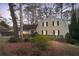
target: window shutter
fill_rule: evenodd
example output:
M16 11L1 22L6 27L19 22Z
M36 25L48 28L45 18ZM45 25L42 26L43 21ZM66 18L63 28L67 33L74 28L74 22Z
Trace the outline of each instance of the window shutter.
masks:
M59 21L57 21L57 26L59 26Z
M42 31L42 36L43 34L43 29Z
M58 30L58 35L60 35L60 30Z
M52 26L54 26L54 21L52 21Z
M53 35L55 35L55 30L53 30Z
M43 21L42 26L44 26L44 22Z
M48 26L48 22L46 22L46 26Z

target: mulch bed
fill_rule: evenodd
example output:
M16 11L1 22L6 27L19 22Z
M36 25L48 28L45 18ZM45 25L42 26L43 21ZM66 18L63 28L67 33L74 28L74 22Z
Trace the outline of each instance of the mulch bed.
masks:
M21 54L23 52L22 51L20 49L24 49L22 50L26 49L30 49L29 48L31 49L32 48L32 44L28 42L29 43L20 42L18 43L8 43L3 47L5 54L12 55L17 55ZM21 51L21 53L18 52L19 50ZM27 53L30 52L29 50ZM18 54L18 53L19 53L20 54Z
M35 48L34 47L30 42L20 42L18 43L6 43L8 44L4 45L3 50L5 55L13 56L17 56L15 55L20 56L41 56L39 55L43 56L46 55L44 56L49 55L51 55L49 54L54 52L50 52L53 50L51 49L49 49L45 51L42 51ZM40 42L40 44L41 44L41 43Z
M6 43L6 45L4 45L3 50L2 50L5 55L8 55L11 56L9 55L14 56L58 56L56 55L61 56L66 55L64 56L68 55L66 56L71 55L69 56L75 55L79 55L79 48L75 46L73 46L70 44L65 43L56 41L50 41L49 44L50 42L50 47L46 50L42 51L35 48L34 47L32 44L33 43L28 42L24 42L12 43ZM40 44L41 44L41 43L40 42Z

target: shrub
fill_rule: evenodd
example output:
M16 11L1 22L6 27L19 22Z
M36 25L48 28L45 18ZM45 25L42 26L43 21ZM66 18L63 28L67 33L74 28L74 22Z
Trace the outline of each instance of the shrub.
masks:
M65 36L65 40L66 38L67 40L71 39L71 37L69 33L68 32Z
M19 42L20 40L20 39L14 36L13 36L7 41L10 42Z
M70 34L68 32L65 36L65 38L67 42L72 44L77 43L77 40L71 38Z
M36 32L32 34L31 35L31 36L35 36L40 35Z
M38 36L34 36L30 38L30 40L34 45L36 47L40 49L41 50L46 50L48 47L48 41L51 39L47 36L37 35Z

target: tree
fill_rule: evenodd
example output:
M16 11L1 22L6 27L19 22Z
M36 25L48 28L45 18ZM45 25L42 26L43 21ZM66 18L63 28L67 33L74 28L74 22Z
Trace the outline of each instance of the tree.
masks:
M77 36L78 36L78 41L79 41L79 17L78 17L78 23L77 23L78 25L77 25L78 27L77 27L77 31L78 31L77 33ZM79 16L79 15L78 15Z
M55 8L56 12L59 12L60 10L61 16L61 20L62 18L63 11L62 13L63 9L63 3L56 3L56 7Z
M71 18L71 10L65 10L67 11L63 12L63 19L70 20Z
M14 32L14 36L19 38L18 29L18 27L16 19L17 19L15 15L14 8L13 9L14 5L13 3L9 3L8 5L9 5L10 12L12 19Z
M5 26L4 27L9 29L9 25L7 24L3 21L1 21L0 24L1 26Z
M22 8L22 4L20 2L20 37L23 41L23 13Z
M43 10L45 15L46 15L46 19L48 16L48 8L45 3L45 6Z
M71 23L69 27L69 31L72 39L78 39L76 38L77 34L76 36L77 25L76 14L76 13L74 10L73 13L71 17Z
M34 24L36 21L36 15L37 17L36 12L38 7L39 9L40 4L30 3L31 4L27 3L29 4L23 4L28 6L25 7L25 10L24 10L26 13L26 15L28 11L28 16L30 12L32 17L31 20L31 24Z
M77 24L76 15L76 11L74 9L74 4L71 4L72 9L71 18L71 24L69 26L69 32L72 39L77 39L75 35L76 35L76 30Z
M77 13L76 15L76 9L75 11L73 6L72 13L71 20L71 24L69 26L69 31L71 38L71 39L75 39L75 40L79 41L79 17L76 17Z

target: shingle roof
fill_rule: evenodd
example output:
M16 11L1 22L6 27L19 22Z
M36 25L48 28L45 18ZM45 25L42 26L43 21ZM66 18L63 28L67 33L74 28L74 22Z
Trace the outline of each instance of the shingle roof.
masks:
M30 25L25 25L23 26L23 30L29 30L36 29L37 25L38 24L34 24Z

